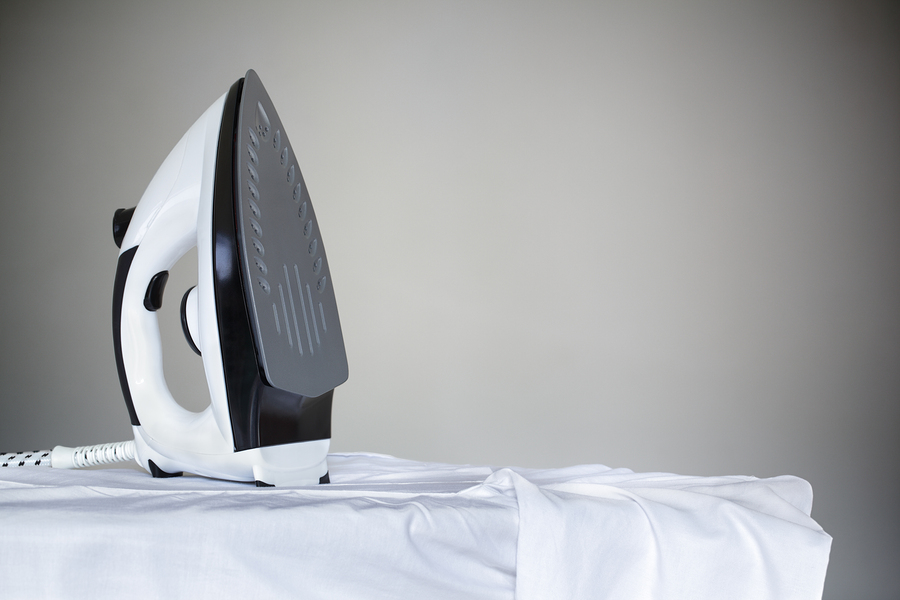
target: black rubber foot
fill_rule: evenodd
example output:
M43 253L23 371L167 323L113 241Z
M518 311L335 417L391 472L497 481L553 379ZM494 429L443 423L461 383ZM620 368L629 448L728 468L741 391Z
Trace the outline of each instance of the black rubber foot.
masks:
M330 484L330 479L329 474L328 472L319 479L319 484ZM255 480L256 487L275 487L274 484L269 484L259 480Z
M168 473L160 469L152 460L148 460L149 467L151 474L155 478L165 478L178 477L183 475L183 472Z

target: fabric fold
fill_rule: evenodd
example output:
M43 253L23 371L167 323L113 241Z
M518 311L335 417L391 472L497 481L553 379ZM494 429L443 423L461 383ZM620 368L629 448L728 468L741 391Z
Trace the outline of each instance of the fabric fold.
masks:
M483 599L487 600L610 599L702 599L809 600L821 597L831 540L809 516L813 492L805 481L792 477L692 477L586 465L557 469L530 469L425 463L372 454L341 454L328 457L333 484L299 488L257 488L252 485L190 477L156 480L142 472L118 469L75 471L29 468L0 470L0 576L4 598L148 598L243 597Z

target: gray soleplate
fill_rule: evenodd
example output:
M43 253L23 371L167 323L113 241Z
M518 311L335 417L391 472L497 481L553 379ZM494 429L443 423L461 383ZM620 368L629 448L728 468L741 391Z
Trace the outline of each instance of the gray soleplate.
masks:
M270 385L304 396L319 396L347 380L347 362L329 266L316 215L288 137L269 97L255 72L251 70L245 76L238 115L236 182L238 193L236 217L245 291L260 365Z

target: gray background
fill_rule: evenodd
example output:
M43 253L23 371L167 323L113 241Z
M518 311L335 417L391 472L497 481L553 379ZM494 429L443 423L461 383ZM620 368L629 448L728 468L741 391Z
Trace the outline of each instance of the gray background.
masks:
M895 599L899 597L900 253L900 20L897 2L200 2L29 2L0 3L0 180L2 184L2 333L0 445L5 450L114 441L131 437L112 357L110 306L116 254L109 227L114 208L134 205L166 154L200 113L251 67L260 74L290 135L323 227L350 361L350 380L336 392L333 450L371 450L419 460L546 467L588 463L691 474L794 474L810 481L817 495L813 515L834 538L825 598ZM163 315L170 385L191 407L202 407L205 393L199 362L180 337L174 311L196 268L187 259L174 270Z

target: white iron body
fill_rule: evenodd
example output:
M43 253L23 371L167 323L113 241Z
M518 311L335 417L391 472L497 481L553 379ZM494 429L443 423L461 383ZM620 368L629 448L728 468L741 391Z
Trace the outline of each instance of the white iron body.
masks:
M227 93L217 100L192 126L164 161L135 209L122 241L120 256L135 248L121 298L121 360L139 426L134 424L136 461L150 472L163 471L162 476L182 471L220 479L263 482L275 486L318 484L328 471L326 460L330 439L323 439L264 446L236 451L228 402L214 290L213 193L220 130ZM187 251L196 246L198 250L198 284L188 299L187 319L191 336L201 352L212 404L200 413L190 412L177 403L168 388L163 371L162 348L156 311L144 307L149 282L158 273L169 270Z

